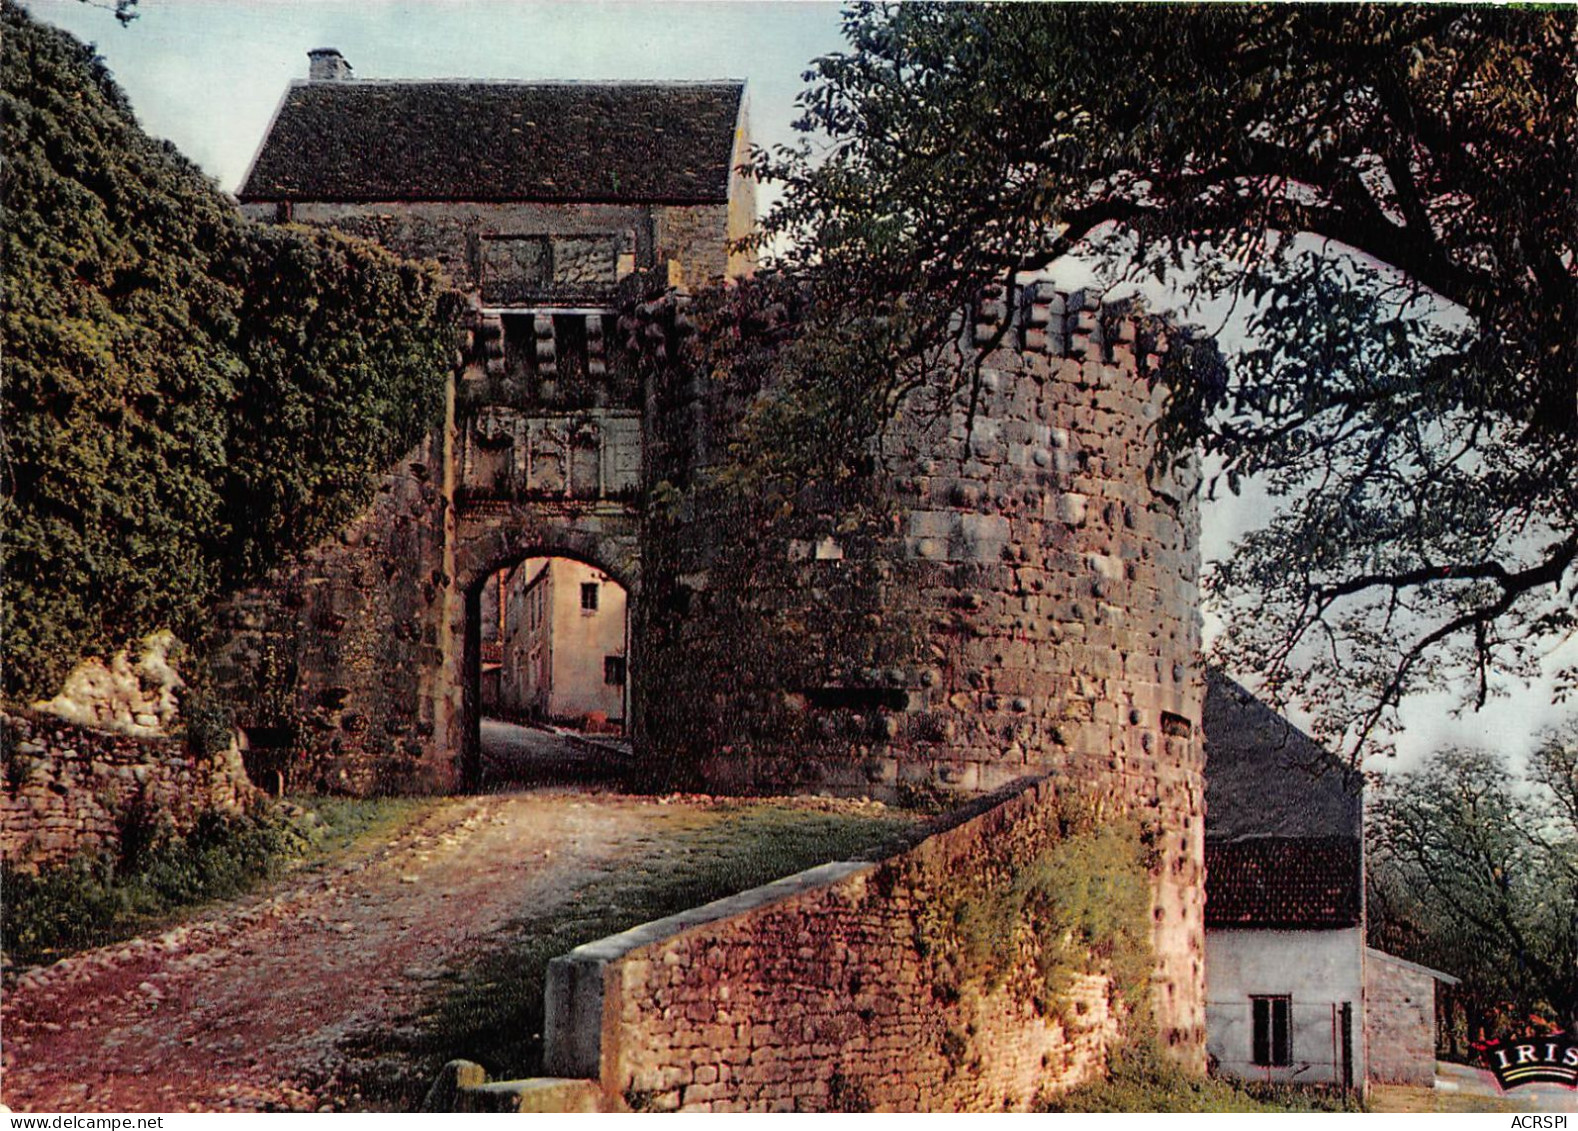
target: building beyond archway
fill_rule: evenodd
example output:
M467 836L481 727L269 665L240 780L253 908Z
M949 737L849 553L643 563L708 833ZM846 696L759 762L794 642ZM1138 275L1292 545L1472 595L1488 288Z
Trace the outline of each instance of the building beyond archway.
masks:
M628 590L605 569L569 557L534 555L489 573L467 591L462 671L464 746L461 764L466 784L608 780L629 771L625 742L634 674L629 668Z
M596 734L622 734L628 711L626 590L600 568L566 558L533 557L485 578L479 592L480 671L478 701L483 716L557 724Z

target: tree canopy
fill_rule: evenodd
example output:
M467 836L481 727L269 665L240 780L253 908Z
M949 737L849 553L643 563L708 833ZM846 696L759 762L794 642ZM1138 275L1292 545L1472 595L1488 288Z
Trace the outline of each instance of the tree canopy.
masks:
M4 259L3 340L5 434L0 468L5 696L51 695L73 662L165 626L189 637L215 595L255 579L287 555L336 529L370 497L379 471L417 440L441 406L450 340L445 287L435 272L334 234L250 224L195 166L140 131L125 99L91 50L6 3L3 10Z
M1130 279L1166 280L1185 303L1236 300L1248 331L1227 372L1173 372L1168 448L1200 447L1227 488L1257 476L1282 502L1278 515L1210 575L1208 590L1222 602L1253 601L1253 616L1234 616L1219 649L1229 666L1257 673L1275 699L1295 691L1314 711L1317 732L1359 754L1383 738L1404 693L1461 680L1482 701L1500 672L1530 675L1545 648L1572 636L1578 567L1578 385L1572 352L1578 291L1574 78L1576 12L1570 8L1271 5L860 4L845 13L847 51L819 59L807 76L800 146L757 155L756 175L784 186L763 237L784 247L778 262L811 278L839 306L904 294L934 334L987 287L1080 251Z
M1578 728L1547 734L1526 775L1510 771L1503 758L1481 751L1454 749L1441 752L1419 770L1382 781L1372 802L1370 821L1370 931L1373 944L1444 970L1464 980L1457 996L1467 1008L1470 1040L1540 1022L1566 1027L1578 1026L1578 752Z

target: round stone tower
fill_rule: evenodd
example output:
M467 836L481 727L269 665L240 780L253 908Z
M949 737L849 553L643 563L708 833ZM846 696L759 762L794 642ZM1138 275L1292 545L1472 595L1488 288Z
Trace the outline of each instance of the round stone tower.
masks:
M681 488L671 514L654 516L645 543L646 603L634 638L642 671L638 731L648 757L675 784L717 792L825 791L900 800L988 792L1027 776L1053 773L1143 825L1155 848L1156 1001L1165 1039L1189 1052L1203 1044L1203 806L1197 520L1189 465L1164 470L1157 459L1157 421L1167 394L1157 379L1164 348L1136 314L1035 282L986 302L960 336L957 359L906 400L865 483L803 494L787 512L708 490L697 471L718 464L742 395L692 376L655 395L652 481Z

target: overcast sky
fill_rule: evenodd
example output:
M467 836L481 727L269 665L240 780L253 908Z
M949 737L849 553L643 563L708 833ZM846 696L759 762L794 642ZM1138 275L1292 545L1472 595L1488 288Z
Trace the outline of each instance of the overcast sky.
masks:
M140 0L138 20L122 28L108 9L72 0L23 0L33 14L95 44L128 96L145 130L172 141L230 192L238 187L289 80L306 77L308 49L337 47L361 78L633 79L746 79L752 136L765 143L790 141L802 73L812 58L842 48L839 7L834 3L665 0L585 0L573 3L508 0L253 0L244 4L211 0ZM1430 748L1448 742L1482 745L1520 756L1530 748L1537 729L1557 719L1548 685L1518 689L1485 711L1456 720L1448 716L1457 699L1451 689L1405 704L1406 733L1396 765L1409 765ZM1203 537L1206 556L1221 555L1233 537L1256 524L1260 500L1205 508Z

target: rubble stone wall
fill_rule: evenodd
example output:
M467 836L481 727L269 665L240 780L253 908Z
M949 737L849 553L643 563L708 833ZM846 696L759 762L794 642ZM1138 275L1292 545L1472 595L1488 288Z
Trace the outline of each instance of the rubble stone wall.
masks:
M460 692L448 675L455 650L449 632L452 579L447 570L452 514L445 497L442 437L435 433L385 476L371 508L336 538L325 541L254 588L232 597L218 609L210 663L217 691L231 707L242 730L246 760L256 782L269 788L312 789L359 794L440 790L452 787L458 773L448 739Z
M1026 1110L1040 1097L1099 1075L1123 1031L1127 1005L1114 997L1105 976L1076 975L1055 1010L1044 999L1030 923L1009 924L1002 945L1015 956L997 980L984 975L957 944L950 910L1025 867L1059 838L1058 797L1052 783L1043 781L879 864L834 864L579 949L550 965L545 1057L549 1072L599 1078L606 1110L764 1111L951 1111Z
M167 821L172 832L186 833L205 812L239 813L256 796L234 748L207 758L192 757L178 740L137 737L93 729L42 713L0 714L0 742L3 746L4 781L0 785L0 857L7 865L31 871L79 858L116 853L130 821Z

